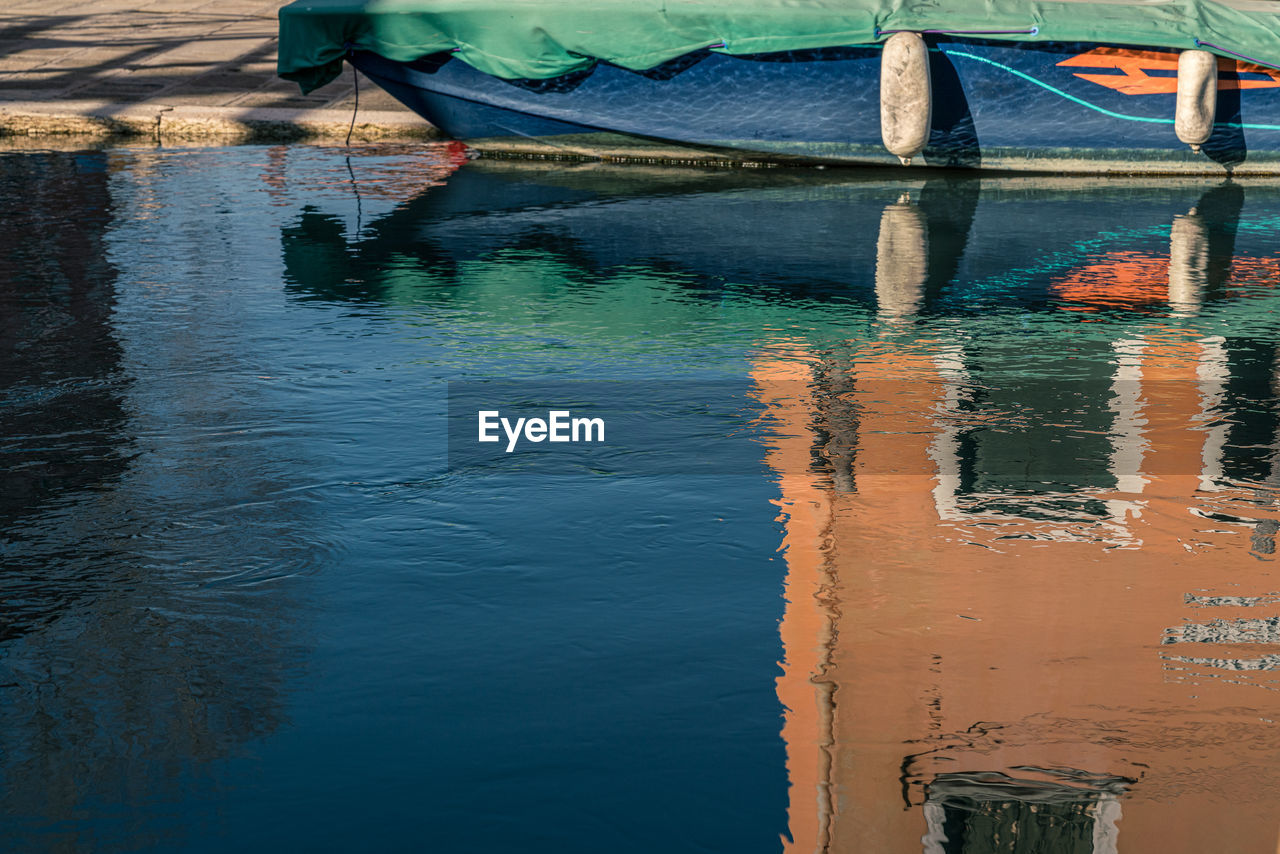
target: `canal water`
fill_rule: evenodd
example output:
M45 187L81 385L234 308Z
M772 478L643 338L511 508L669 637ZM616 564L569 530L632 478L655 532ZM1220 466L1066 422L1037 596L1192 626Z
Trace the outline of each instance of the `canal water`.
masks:
M909 172L668 169L470 161L459 145L419 147L303 147L14 153L0 159L0 847L20 851L868 852L1094 854L1274 853L1280 830L1280 585L1275 569L1280 481L1280 388L1277 383L1280 184L1173 178L980 177ZM529 417L559 409L603 421L603 443L479 443L480 410Z

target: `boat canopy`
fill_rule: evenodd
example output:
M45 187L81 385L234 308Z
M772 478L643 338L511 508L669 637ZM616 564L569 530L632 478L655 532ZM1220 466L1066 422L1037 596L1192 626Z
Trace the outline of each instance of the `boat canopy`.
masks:
M298 0L280 9L279 74L310 91L338 77L348 51L369 51L394 61L411 61L444 51L488 74L507 79L543 79L585 69L602 60L638 72L701 49L736 55L881 43L893 32L905 30L1013 41L1082 42L1155 48L1200 49L1262 65L1280 68L1280 0L1138 0L1059 0L1050 3L1021 0Z

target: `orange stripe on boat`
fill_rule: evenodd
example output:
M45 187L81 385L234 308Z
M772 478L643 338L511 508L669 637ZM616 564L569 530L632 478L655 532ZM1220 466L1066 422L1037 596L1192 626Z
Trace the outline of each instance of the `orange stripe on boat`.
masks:
M1127 95L1170 94L1177 92L1177 80L1178 52L1146 51L1108 47L1099 47L1061 62L1057 66L1119 70L1121 74L1074 73L1076 77L1113 89ZM1218 57L1218 90L1269 88L1280 86L1280 71L1223 57ZM1264 76L1268 79L1240 79L1239 74L1251 74ZM1158 76L1149 76L1148 71L1173 72Z

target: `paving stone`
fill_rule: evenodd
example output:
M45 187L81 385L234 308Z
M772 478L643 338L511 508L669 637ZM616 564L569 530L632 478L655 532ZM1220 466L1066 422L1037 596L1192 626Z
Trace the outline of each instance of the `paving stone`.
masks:
M188 86L198 89L218 88L233 91L241 92L253 90L271 81L271 77L220 70L206 73L190 79Z
M267 91L294 95L299 94L300 90L299 84L293 81L286 80L277 77L261 88Z
M135 103L143 101L156 94L156 90L139 87L125 87L96 84L75 90L78 97L101 99L108 99L115 102L126 103Z
M52 66L91 69L100 67L105 68L117 67L129 57L138 54L140 49L135 46L119 45L85 47L68 53L64 56L46 64Z
M268 8L273 16L278 4L265 4L260 0L213 0L213 2L205 2L197 8L212 10L222 14L236 14L248 16L257 16L263 14Z
M355 100L350 73L304 97L295 83L275 77L277 12L285 0L0 0L0 133L151 133L156 111L164 109L269 111L271 126L293 126L301 135L313 138L321 126L341 132ZM360 84L360 126L375 134L377 122L386 122L386 132L421 135L432 130L376 86L363 79ZM203 123L225 134L226 120L188 120L190 133L198 135ZM115 115L135 115L138 121L116 121Z
M83 9L87 4L83 0L19 0L15 2L6 4L5 12L47 15L68 10Z
M225 69L229 71L260 75L270 79L276 79L276 63L273 58L271 61L253 61L235 64Z
M216 107L227 106L241 93L212 90L199 91L185 90L175 91L166 89L159 92L147 100L158 100L168 103L180 103L188 105Z
M50 99L50 93L59 92L74 84L70 78L51 76L43 78L29 77L6 77L0 76L0 89L22 89L41 92L41 99Z
M38 102L48 100L49 93L46 90L16 87L11 88L0 85L0 104L9 101Z
M362 81L359 93L359 109L364 110L376 110L380 111L403 110L404 106L390 94L370 82L367 86ZM348 110L355 108L356 102L354 95L349 95L325 105L330 109Z
M59 48L51 49L32 49L6 55L0 59L0 71L17 71L33 70L65 58L75 56L79 51L75 49Z
M160 64L178 62L205 61L219 63L228 62L263 44L264 40L260 38L247 36L242 38L196 40L188 41L149 59L147 64Z
M244 107L321 108L327 103L322 99L316 99L300 96L293 97L277 93L255 93L240 97L227 106Z

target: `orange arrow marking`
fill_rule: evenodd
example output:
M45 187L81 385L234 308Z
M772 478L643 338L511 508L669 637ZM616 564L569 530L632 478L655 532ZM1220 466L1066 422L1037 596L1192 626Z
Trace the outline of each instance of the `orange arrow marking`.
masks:
M1177 79L1178 53L1169 52L1143 51L1106 47L1100 47L1058 63L1059 66L1108 69L1115 69L1124 73L1111 74L1075 73L1076 77L1116 90L1126 95L1171 94L1177 92ZM1271 88L1280 86L1280 71L1218 56L1218 90ZM1262 75L1267 79L1241 79L1240 74ZM1157 76L1149 76L1148 71L1167 72Z
M1117 251L1090 258L1083 264L1068 271L1051 285L1053 293L1066 304L1061 306L1065 310L1091 312L1107 308L1137 309L1162 307L1168 300L1169 256L1132 251ZM1280 280L1280 258L1268 257L1237 256L1231 260L1228 284L1249 290L1228 290L1227 297L1240 296L1257 287L1270 287Z

